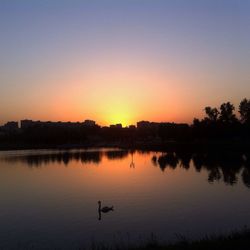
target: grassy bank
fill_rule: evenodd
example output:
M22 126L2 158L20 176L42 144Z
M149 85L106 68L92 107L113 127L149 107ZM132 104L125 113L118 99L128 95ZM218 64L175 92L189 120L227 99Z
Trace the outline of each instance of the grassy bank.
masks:
M110 247L102 245L93 245L91 250L154 250L152 249L159 250L188 250L192 249L197 250L225 250L223 249L232 250L250 250L250 229L243 229L245 230L237 231L233 232L227 235L213 236L207 236L199 240L194 240L194 241L186 239L180 236L178 242L170 244L160 244L155 237L152 237L145 245L141 246L131 246L117 245L113 247Z

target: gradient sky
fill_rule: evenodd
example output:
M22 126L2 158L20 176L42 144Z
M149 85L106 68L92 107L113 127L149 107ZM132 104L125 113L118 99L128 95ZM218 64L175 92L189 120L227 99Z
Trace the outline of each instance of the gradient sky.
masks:
M10 120L18 120L26 118L37 120L81 121L85 119L93 119L102 125L121 122L125 125L141 120L187 122L191 122L194 117L202 117L205 105L217 106L223 102L230 101L237 106L244 97L250 98L250 0L102 0L67 0L0 0L0 124Z

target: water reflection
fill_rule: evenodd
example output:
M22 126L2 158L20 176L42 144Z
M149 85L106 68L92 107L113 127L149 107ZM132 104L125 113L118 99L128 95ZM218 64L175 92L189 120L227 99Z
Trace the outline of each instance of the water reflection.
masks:
M241 178L246 187L250 188L250 153L230 152L225 152L195 153L179 151L175 152L155 152L151 159L152 165L159 168L163 173L168 168L172 169L183 168L188 170L192 164L197 172L204 170L207 171L208 175L207 179L209 183L222 180L226 184L233 185L237 183L240 178ZM123 159L130 158L130 161L128 165L131 168L135 168L136 160L134 157L135 152L141 155L144 154L148 154L153 153L148 151L122 150L113 150L101 151L97 150L95 151L68 151L38 154L26 154L22 155L6 156L1 159L12 163L21 162L26 164L30 167L38 167L52 163L64 164L66 166L72 161L80 162L83 164L87 164L92 163L98 165L105 158L111 161L119 159Z
M0 220L0 249L19 249L22 243L22 249L29 249L34 242L34 249L47 248L51 245L53 249L82 249L94 239L98 242L111 242L119 232L123 238L128 232L131 236L131 242L138 242L138 239L147 239L152 232L161 239L173 240L176 232L191 238L200 237L218 230L222 232L239 228L244 225L250 225L250 204L248 199L250 190L250 173L249 154L245 153L202 152L174 151L170 152L148 151L139 151L104 148L84 150L32 150L0 152L0 205L1 209ZM106 206L110 209L113 204L116 211L102 209ZM99 205L98 200L104 203ZM110 211L107 215L104 211Z
M43 154L37 154L12 156L8 156L4 158L2 158L6 161L15 163L16 162L21 162L25 163L30 167L38 167L42 165L46 165L51 163L55 163L64 164L66 167L71 161L75 161L85 163L92 163L99 164L101 161L103 156L103 152L101 151L83 151L79 152L62 152Z
M133 158L134 154L135 151L131 151L131 159L130 168L135 168L134 157Z
M158 157L154 156L152 157L152 161L154 165L159 166L162 171L163 171L167 168L175 169L178 166L189 170L191 160L193 161L193 165L198 173L202 170L206 170L208 173L208 182L212 183L219 180L223 179L224 183L231 185L236 184L239 178L242 171L241 177L244 184L248 187L250 187L250 182L249 155L239 153L231 152L223 152L217 153L213 152L207 153L195 153L172 152L168 153L165 153Z
M176 154L171 152L172 153L168 153L161 155L158 159L158 163L161 170L163 171L168 167L173 168L171 169L175 169L177 166L179 162L179 160ZM157 163L157 160L156 161Z
M127 150L116 150L112 151L108 151L105 153L107 158L110 160L122 159L127 157L129 155L129 151Z

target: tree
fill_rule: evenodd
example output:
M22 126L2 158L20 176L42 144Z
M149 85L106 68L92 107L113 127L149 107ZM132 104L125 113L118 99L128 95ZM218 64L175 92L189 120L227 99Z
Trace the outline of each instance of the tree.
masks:
M218 108L212 108L208 106L209 107L205 107L205 112L207 116L207 120L208 119L213 122L216 122L218 118L219 112L217 109Z
M249 100L245 98L246 99L243 99L240 103L239 108L239 112L241 117L241 121L244 123L248 123L249 125L250 121L250 98Z
M198 118L194 118L193 121L193 125L194 127L198 127L200 124L201 123L199 119Z
M229 102L225 103L223 103L220 107L220 115L219 119L224 123L232 123L236 121L237 121L236 117L234 113L235 108L234 105Z

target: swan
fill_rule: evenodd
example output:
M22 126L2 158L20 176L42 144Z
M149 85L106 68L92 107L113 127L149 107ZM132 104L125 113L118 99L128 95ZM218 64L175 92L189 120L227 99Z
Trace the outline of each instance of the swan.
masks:
M108 206L102 207L101 206L101 201L98 201L99 208L98 209L99 213L102 212L102 213L106 213L110 211L113 211L114 209L114 207L113 206L109 207Z

